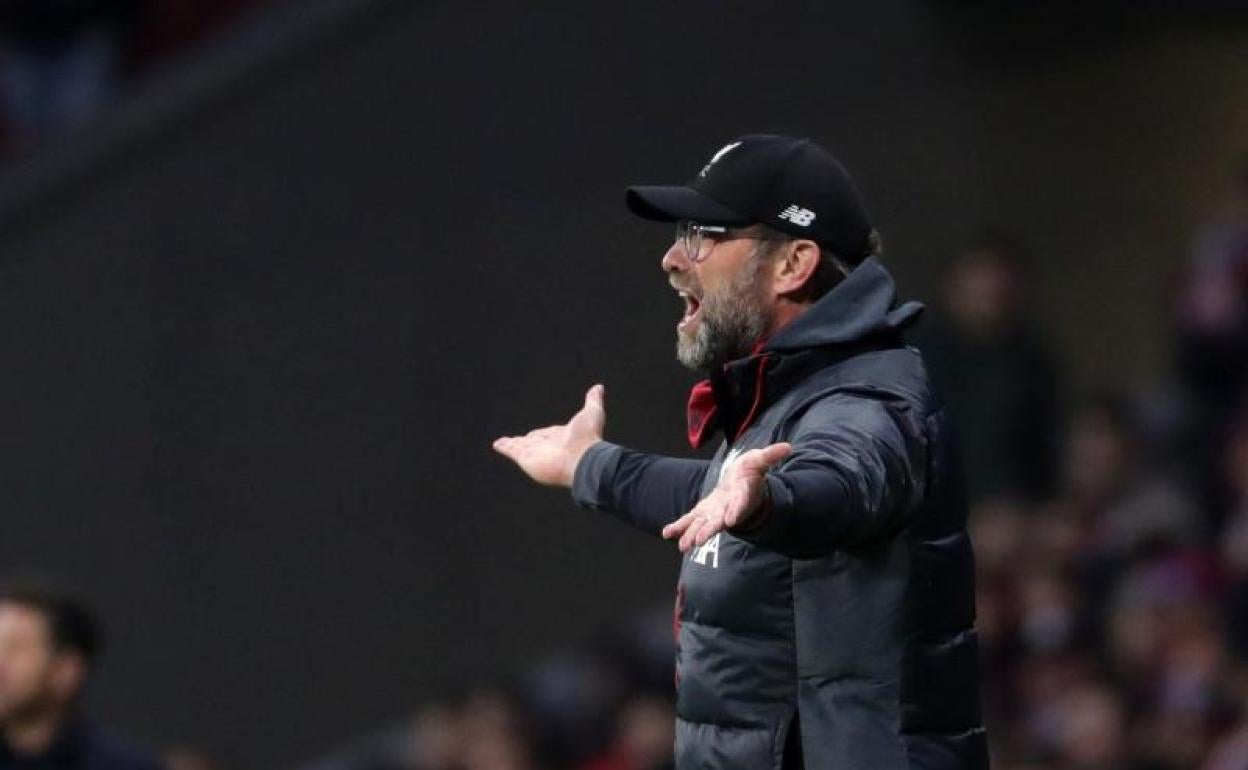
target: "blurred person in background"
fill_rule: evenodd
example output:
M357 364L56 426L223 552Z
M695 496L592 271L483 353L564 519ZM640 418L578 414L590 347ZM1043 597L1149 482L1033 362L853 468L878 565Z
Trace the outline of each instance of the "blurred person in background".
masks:
M1223 587L1218 564L1200 549L1156 543L1135 553L1116 582L1108 609L1104 650L1107 667L1119 685L1119 691L1132 707L1131 753L1143 767L1171 770L1194 767L1209 749L1216 734L1233 716L1233 668L1217 612Z
M461 719L462 700L434 699L421 706L413 717L401 720L397 724L355 740L333 752L303 766L303 770L462 770L465 750ZM179 770L171 761L167 770Z
M459 766L466 770L536 770L537 764L532 729L524 702L513 693L501 688L484 688L471 693L460 711L458 735L462 741Z
M615 736L606 750L583 765L581 770L674 770L672 751L675 715L671 698L666 694L640 692L627 699L615 720Z
M1180 277L1174 308L1176 339L1176 365L1187 432L1181 460L1187 463L1197 491L1205 497L1202 501L1216 517L1226 513L1228 490L1220 484L1219 463L1227 435L1226 427L1234 414L1248 381L1248 160L1243 161L1233 177L1223 206L1197 229Z
M580 767L593 761L638 761L647 764L653 732L647 729L647 719L665 707L668 723L662 732L668 736L662 751L670 762L672 746L672 661L674 649L671 603L648 608L611 629L561 649L537 662L524 679L525 698L532 708L540 755L546 767Z
M165 770L219 770L217 763L207 754L201 750L194 747L183 746L164 751L163 764Z
M1061 770L1126 770L1130 767L1127 746L1127 711L1120 695L1109 685L1089 680L1056 694L1053 699L1053 747Z
M1055 476L1060 379L1054 358L1027 315L1021 282L1018 248L1002 235L987 233L972 241L954 260L947 275L944 308L916 337L937 389L945 399L963 451L969 499L973 507L992 497L1034 500L1051 492Z
M7 126L15 144L23 146L60 133L85 121L113 99L120 83L137 11L136 0L0 0L0 90Z
M1241 413L1234 423L1227 446L1223 469L1230 494L1229 512L1221 541L1222 556L1231 580L1230 596L1226 614L1229 635L1234 653L1243 661L1248 662L1248 398L1246 398Z
M1127 397L1114 392L1100 392L1087 397L1075 409L1068 422L1062 466L1061 496L1043 513L1048 516L1080 522L1083 532L1080 558L1122 561L1135 549L1155 541L1178 544L1194 544L1207 534L1202 513L1164 468L1151 466L1140 446L1141 438L1134 409Z
M414 717L395 726L359 740L332 754L305 766L305 770L535 770L540 766L532 724L532 710L528 702L507 688L496 685L484 685L459 695L432 700L420 707Z
M1093 637L1103 640L1109 631L1108 616L1126 585L1150 585L1160 591L1171 577L1205 598L1214 589L1216 565L1213 555L1203 545L1205 530L1202 513L1163 469L1147 462L1134 409L1126 397L1113 391L1090 395L1075 408L1068 421L1062 467L1061 495L1034 515L1030 530L1037 547L1035 555L1066 559L1064 567L1076 579L1083 612ZM1151 592L1130 588L1134 596L1148 596ZM1139 645L1147 636L1138 634L1130 643Z
M996 736L1001 752L996 758L1041 758L1055 756L1065 719L1062 696L1092 681L1095 663L1085 652L1076 649L1040 653L1035 651L1020 656L1010 677L1016 700L1016 711L1004 720L1010 727ZM1007 762L998 762L994 766L1012 766Z
M1178 360L1180 373L1196 398L1210 404L1224 416L1235 406L1248 376L1248 163L1247 159L1234 175L1224 206L1197 229L1184 271L1175 309L1178 334Z
M72 597L39 587L13 587L0 592L0 770L154 770L160 766L155 760L122 745L102 733L87 719L82 697L101 648L101 630L90 609Z
M1248 722L1244 722L1234 730L1222 737L1209 753L1203 764L1199 765L1200 770L1248 770Z
M1216 733L1234 714L1231 692L1229 688L1231 667L1220 625L1215 619L1213 602L1195 602L1174 613L1165 622L1162 654L1152 680L1152 687L1133 739L1136 756L1141 757L1150 767L1178 770L1195 767L1209 751Z
M1019 642L1025 650L1037 653L1058 652L1084 646L1090 633L1085 626L1085 617L1081 603L1082 599L1074 582L1058 566L1032 561L1022 566L1017 579L1017 615Z
M627 670L622 648L605 636L588 643L582 643L563 649L537 662L526 678L525 689L533 708L539 740L547 755L562 765L574 764L595 751L611 737L609 733L611 718L634 673ZM670 607L665 627L670 638ZM666 676L670 682L670 657Z

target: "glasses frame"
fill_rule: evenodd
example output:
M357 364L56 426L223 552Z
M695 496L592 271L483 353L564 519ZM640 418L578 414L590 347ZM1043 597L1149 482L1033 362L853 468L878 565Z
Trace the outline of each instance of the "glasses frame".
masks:
M717 225L702 224L687 220L677 221L675 242L680 244L689 260L696 264L705 261L718 243L729 240L740 239L752 239L760 242L777 241L782 240L774 237L768 237L748 232L744 229ZM703 251L703 246L709 242L710 246Z

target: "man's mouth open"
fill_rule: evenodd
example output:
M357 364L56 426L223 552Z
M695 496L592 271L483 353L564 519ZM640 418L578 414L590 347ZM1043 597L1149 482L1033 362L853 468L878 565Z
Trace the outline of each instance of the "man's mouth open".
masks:
M698 298L689 293L681 290L678 294L685 304L684 314L678 324L678 330L683 330L691 325L698 317L700 312L701 304Z

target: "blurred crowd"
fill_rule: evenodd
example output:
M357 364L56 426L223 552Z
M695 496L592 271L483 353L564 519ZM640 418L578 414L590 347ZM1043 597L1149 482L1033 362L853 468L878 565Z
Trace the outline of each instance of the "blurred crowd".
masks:
M1163 380L1122 389L1075 390L1025 293L1037 258L1002 233L982 232L951 260L943 295L917 339L958 427L967 473L971 534L976 547L984 706L996 770L1248 770L1248 172L1245 165L1224 208L1199 228L1172 291L1172 366ZM672 765L671 609L656 612L609 636L555 654L507 686L489 685L429 701L417 716L317 763L311 770L658 770Z
M623 620L620 625L556 651L507 681L481 682L428 700L415 715L309 765L304 770L548 770L555 767L582 770L654 770L673 767L674 711L672 610L669 602Z
M1089 393L1067 393L1053 355L1046 353L1024 295L1026 256L1000 237L985 238L956 259L949 279L945 318L933 326L925 352L963 432L978 572L977 602L984 668L984 707L998 770L1244 770L1248 765L1248 441L1248 171L1243 168L1224 209L1199 228L1172 295L1172 368L1163 382Z
M119 97L129 82L152 69L168 57L216 29L247 7L262 0L0 0L0 153L13 154L82 125Z

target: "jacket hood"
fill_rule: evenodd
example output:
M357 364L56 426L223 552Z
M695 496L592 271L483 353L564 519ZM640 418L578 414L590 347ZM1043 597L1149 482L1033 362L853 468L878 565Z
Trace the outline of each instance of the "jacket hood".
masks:
M898 332L915 323L924 310L922 303L912 301L896 306L896 287L893 278L876 257L868 257L831 291L770 338L762 350L778 352L859 343L886 332Z
M690 442L696 449L714 432L721 429L729 440L735 440L761 412L813 372L862 351L899 345L902 331L916 322L923 311L923 304L911 301L896 307L896 287L890 274L876 258L867 258L835 288L774 335L755 353L728 363L694 388L689 399L687 422Z

